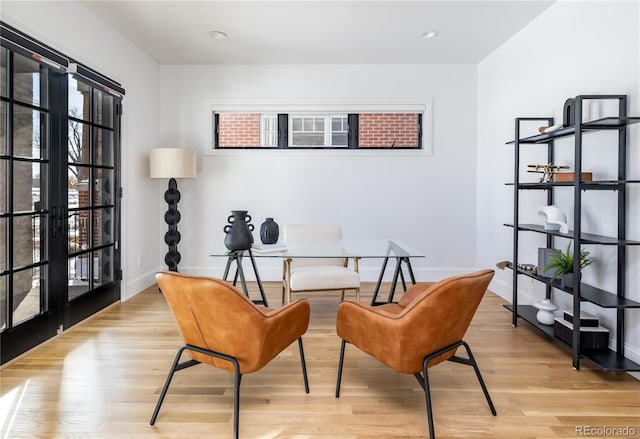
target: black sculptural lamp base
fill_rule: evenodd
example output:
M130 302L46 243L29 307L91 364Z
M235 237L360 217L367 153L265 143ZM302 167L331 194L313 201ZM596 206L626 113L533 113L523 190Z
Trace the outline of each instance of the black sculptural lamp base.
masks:
M180 199L180 193L177 188L177 182L174 178L170 178L168 185L168 189L165 193L164 198L168 205L164 218L169 230L165 233L164 240L168 247L168 251L165 256L165 261L169 271L178 271L177 266L180 261L181 256L177 249L177 246L181 239L181 235L177 229L177 225L180 220L180 214L177 208L177 205Z

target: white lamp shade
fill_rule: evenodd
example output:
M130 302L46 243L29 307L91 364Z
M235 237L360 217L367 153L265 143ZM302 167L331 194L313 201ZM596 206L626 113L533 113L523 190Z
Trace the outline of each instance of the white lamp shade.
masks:
M173 148L157 148L150 151L150 178L196 178L196 154L194 150Z

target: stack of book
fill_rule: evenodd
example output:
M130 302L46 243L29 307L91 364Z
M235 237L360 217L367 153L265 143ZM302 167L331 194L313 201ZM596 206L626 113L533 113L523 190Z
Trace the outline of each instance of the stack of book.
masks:
M251 248L252 252L257 253L266 253L283 252L287 250L286 245L282 243L268 244L258 243L253 243Z
M580 340L581 348L590 349L608 349L609 331L607 328L600 326L598 317L589 314L581 311L580 316ZM563 318L556 317L554 323L554 330L555 336L572 347L573 322L574 318L573 313L569 311L564 311Z

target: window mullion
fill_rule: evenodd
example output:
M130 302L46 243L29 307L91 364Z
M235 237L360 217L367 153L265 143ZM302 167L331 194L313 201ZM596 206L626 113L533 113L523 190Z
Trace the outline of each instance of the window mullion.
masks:
M278 140L277 145L280 148L289 148L289 114L282 114L278 114L277 119Z
M324 145L329 146L333 146L332 141L332 116L330 115L325 115L324 120L325 118L324 133Z

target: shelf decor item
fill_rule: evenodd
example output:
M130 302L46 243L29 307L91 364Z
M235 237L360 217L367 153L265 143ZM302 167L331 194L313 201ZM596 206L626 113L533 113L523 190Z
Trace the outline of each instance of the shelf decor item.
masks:
M563 112L563 127L569 127L575 125L575 98L570 98L565 101Z
M554 165L551 163L546 164L539 164L527 165L527 172L532 173L537 173L542 174L539 181L540 183L547 182L547 183L552 182L556 173L560 172L561 169L569 169L569 166L561 165Z
M230 215L227 220L229 224L224 226L224 231L226 234L224 242L226 247L231 251L249 250L254 242L252 232L254 228L253 224L250 224L251 216L247 214L247 210L232 210Z
M588 326L580 325L580 344L582 349L595 349L600 350L608 348L609 334L609 330L605 327L601 326L598 324L595 326ZM554 327L554 335L568 345L573 346L573 323L565 319L556 316L553 323Z
M546 205L548 206L543 206L538 209L538 213L542 215L546 218L545 225L545 230L549 230L553 231L558 230L562 233L568 233L569 231L566 214L560 209L554 205Z
M555 317L554 313L559 307L548 299L544 299L532 305L539 310L536 315L536 319L542 324L547 325L553 325Z
M538 248L538 275L549 278L554 275L554 271L549 269L545 269L551 262L551 256L559 254L562 252L560 250L549 248Z
M574 265L574 256L571 250L571 243L569 243L565 252L561 252L551 255L549 264L544 267L544 271L555 270L550 280L560 279L563 287L569 286L573 285ZM580 253L580 269L584 268L592 264L594 261L588 257L590 253L583 249Z
M260 237L263 244L273 244L277 243L279 236L279 227L277 223L271 218L266 218L266 221L261 225L260 230Z
M554 174L554 182L573 182L575 177L575 173L571 172L559 172ZM593 177L592 172L581 172L580 181L592 181Z

